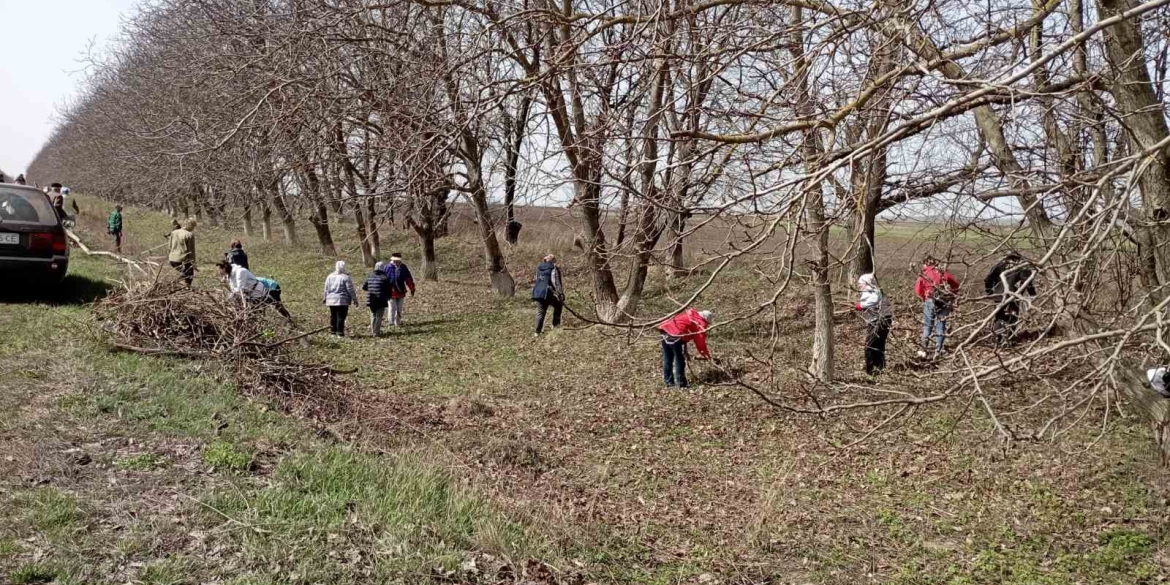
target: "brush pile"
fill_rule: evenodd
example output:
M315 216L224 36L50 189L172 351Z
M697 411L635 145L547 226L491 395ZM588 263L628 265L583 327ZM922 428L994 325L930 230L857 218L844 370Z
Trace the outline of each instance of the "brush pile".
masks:
M95 304L99 340L118 350L154 355L167 355L215 362L246 394L267 396L277 400L288 410L326 421L333 421L350 414L351 385L338 377L333 369L325 365L304 363L289 356L288 345L319 331L297 332L273 310L256 304L245 306L227 299L226 291L189 288L179 281L157 280L151 282L135 282Z

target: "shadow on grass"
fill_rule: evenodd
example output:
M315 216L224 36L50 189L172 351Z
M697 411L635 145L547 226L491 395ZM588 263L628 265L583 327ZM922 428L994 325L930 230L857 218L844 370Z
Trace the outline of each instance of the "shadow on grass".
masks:
M69 274L59 283L38 283L30 279L23 281L15 277L7 282L15 284L0 289L0 303L11 304L23 304L40 303L52 305L81 305L88 304L105 297L114 287L107 282L73 274Z
M381 338L390 339L410 336L423 335L428 335L447 331L451 329L450 325L453 321L441 319L415 323L408 323L398 327L384 327Z

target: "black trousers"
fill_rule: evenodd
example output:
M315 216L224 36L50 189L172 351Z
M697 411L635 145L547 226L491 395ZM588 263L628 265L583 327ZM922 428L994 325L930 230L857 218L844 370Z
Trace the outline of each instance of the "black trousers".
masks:
M195 270L194 264L190 262L172 262L169 264L180 273L181 277L189 287L193 282Z
M345 336L345 322L348 315L349 305L344 306L330 306L330 317L331 331L334 335Z
M892 323L892 317L887 316L877 319L871 323L867 323L865 355L865 365L867 374L874 374L880 372L885 366L885 351L888 337Z
M282 295L281 290L278 288L269 291L264 300L264 304L273 306L277 311L280 314L291 322L293 320L291 315L284 306L282 302Z
M563 303L554 297L543 300L537 300L538 308L536 320L535 333L539 334L542 332L547 312L550 306L553 308L552 327L559 327L561 324L561 320L563 308Z

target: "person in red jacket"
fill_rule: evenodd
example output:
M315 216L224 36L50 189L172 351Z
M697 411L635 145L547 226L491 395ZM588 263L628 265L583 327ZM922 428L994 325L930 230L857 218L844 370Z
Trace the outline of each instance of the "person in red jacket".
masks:
M947 321L956 301L960 284L951 273L944 268L939 267L937 261L928 255L923 262L923 270L915 285L915 295L924 302L924 320L922 340L923 349L919 350L918 357L927 357L927 351L933 348L935 357L944 354Z
M688 384L685 373L686 363L686 343L693 341L701 359L710 359L710 352L707 346L707 331L712 318L712 311L698 311L689 308L662 323L658 327L662 337L661 344L663 355L663 371L665 384L669 387L677 386L681 388L687 388Z

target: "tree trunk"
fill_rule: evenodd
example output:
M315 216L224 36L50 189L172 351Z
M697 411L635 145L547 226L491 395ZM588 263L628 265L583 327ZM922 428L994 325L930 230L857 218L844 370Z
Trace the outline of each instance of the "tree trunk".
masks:
M475 137L465 130L461 138L462 144L458 153L464 165L470 191L469 198L473 207L485 261L488 267L491 290L495 293L507 297L512 297L515 293L515 283L507 268L493 225L486 197L486 192L482 175L482 153Z
M1130 18L1105 29L1104 36L1106 59L1115 77L1108 86L1122 117L1132 153L1136 155L1152 147L1170 135L1164 115L1164 107L1157 99L1148 71L1139 19ZM1141 266L1149 273L1153 257L1152 273L1145 274L1146 280L1160 286L1170 281L1170 222L1165 221L1165 214L1170 211L1170 155L1165 147L1153 154L1153 159L1138 179L1145 215L1141 241L1150 242ZM1097 0L1102 19L1115 16L1131 6L1124 0ZM1156 288L1149 291L1158 300L1165 298L1165 293Z
M249 205L244 208L243 217L243 227L244 233L247 238L251 238L254 232L253 227L251 206Z
M282 225L283 234L285 243L291 245L296 245L298 241L295 218L286 205L283 194L274 194L272 201L273 205L276 209Z
M367 229L367 225L361 205L352 205L354 215L356 234L359 239L363 265L367 267L373 267L376 261L376 257L373 253L369 241Z
M271 210L269 206L265 202L261 202L261 221L262 237L265 242L272 242L272 233Z
M669 276L672 278L683 278L689 275L690 272L686 265L684 257L684 249L683 234L685 233L687 220L690 214L685 212L675 212L671 224L672 240L670 250L670 267Z
M323 202L319 201L315 205L315 213L310 216L310 221L315 230L322 253L327 256L336 256L337 254L335 245L333 241L329 224L329 216L327 207Z
M310 222L315 230L322 253L327 256L337 256L335 245L333 241L329 224L329 212L325 202L321 182L313 168L307 165L304 169L304 177L309 189L309 193L313 199L313 212L310 216Z
M474 176L471 198L477 219L477 225L483 248L484 259L488 266L490 284L493 292L502 296L511 297L515 295L515 283L505 264L503 255L493 228L486 199L486 194L482 183L477 172L469 171L469 176Z
M355 229L361 252L363 265L367 267L374 266L376 259L372 252L368 236L367 222L363 210L363 206L358 199L356 175L356 170L347 156L342 151L342 161L343 183L351 200L350 204L355 222ZM340 128L338 132L340 138Z
M618 230L615 243L615 249L620 249L626 238L627 225L629 213L630 193L630 189L626 187L622 187L620 202L618 224Z
M849 274L850 281L855 283L860 276L875 271L875 255L876 217L880 211L882 190L886 175L887 157L887 150L883 147L870 158L862 172L858 173L864 179L854 182L854 192L862 204L855 215L851 233L856 243L853 257L850 263Z
M422 269L422 279L433 282L438 281L438 272L437 259L435 249L435 238L433 230L427 230L419 231L417 230L423 254Z
M639 222L637 236L636 251L630 271L629 280L626 287L618 301L618 314L623 319L631 319L636 312L645 288L649 266L655 248L664 230L658 223L658 208L648 203L640 207L639 214Z
M581 205L586 232L585 254L594 276L595 311L600 321L617 324L622 318L617 306L618 294L608 259L608 252L605 236L601 226L600 201L600 172L592 171L593 163L587 163L590 169L579 169L580 176L574 182L574 190Z
M366 216L368 228L368 235L370 243L370 251L375 260L381 256L380 235L380 230L377 217L375 197L371 196L367 196L366 201Z
M520 153L523 143L532 97L526 94L522 98L515 118L509 115L505 107L504 123L505 127L505 190L504 203L506 208L507 220L506 238L509 243L515 245L518 241L519 227L513 227L515 220L514 208L517 182L518 165Z
M812 290L815 306L815 321L812 362L809 368L810 375L821 382L832 382L834 370L834 344L832 295L829 271L829 226L825 219L824 195L821 183L817 181L803 185L807 199L807 230L815 239L812 260ZM804 57L803 20L803 8L796 4L791 8L792 20L792 31L790 35L790 48L793 58L793 77L796 88L797 109L801 116L814 116L811 94L808 84L808 65ZM816 128L805 132L802 149L806 174L812 176L817 170L816 162L821 150Z

